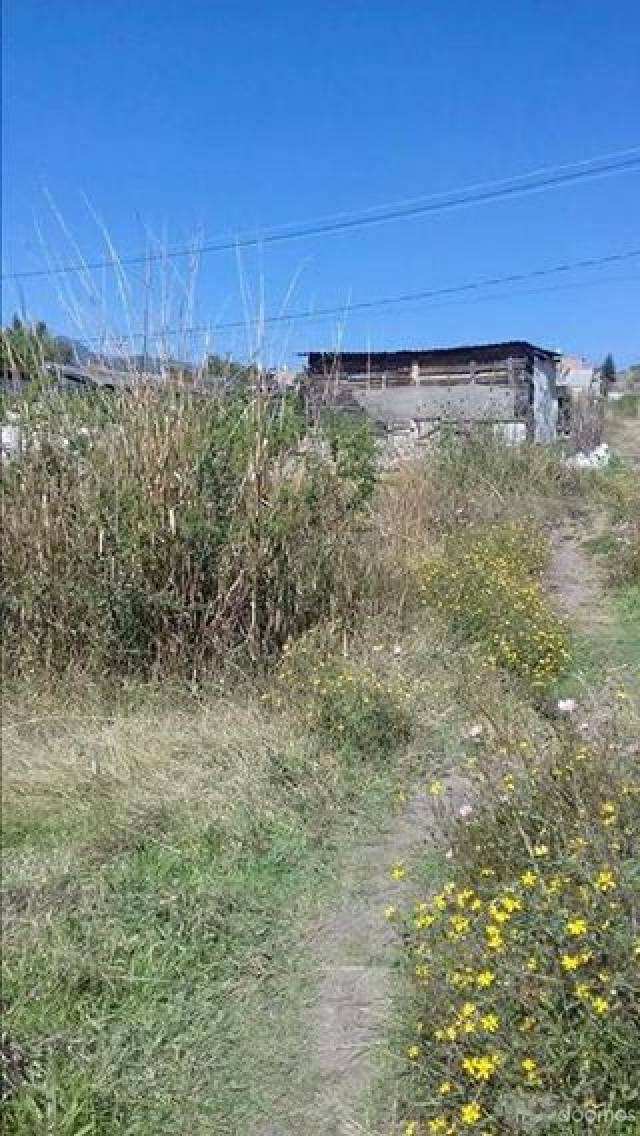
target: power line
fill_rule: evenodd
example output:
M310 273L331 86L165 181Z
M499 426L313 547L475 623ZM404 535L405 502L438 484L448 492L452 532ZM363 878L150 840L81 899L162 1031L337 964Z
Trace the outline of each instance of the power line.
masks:
M220 331L324 318L330 316L346 316L354 312L375 309L412 302L473 293L485 288L520 283L582 269L594 269L640 257L640 248L617 253L499 277L486 278L448 287L407 293L309 310L225 322L213 325L207 324L158 331L154 338L159 339L180 336L210 334ZM144 332L137 331L127 335L113 337L115 342L126 342L143 337ZM93 342L105 337L94 337Z
M241 236L231 239L203 244L198 247L192 245L120 258L115 257L94 261L82 261L45 268L4 273L0 280L14 280L77 273L106 268L112 269L182 258L275 244L304 238L333 234L365 227L473 206L563 187L586 180L629 172L640 167L640 147L634 147L627 150L599 156L585 161L533 171L506 179L469 186L448 192L367 209L267 231L259 236Z

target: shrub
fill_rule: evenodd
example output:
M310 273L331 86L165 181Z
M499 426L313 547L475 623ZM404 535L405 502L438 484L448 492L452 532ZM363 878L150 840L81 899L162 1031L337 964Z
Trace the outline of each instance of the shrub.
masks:
M548 760L542 759L520 777L505 776L501 790L482 802L470 822L459 822L452 837L456 851L451 878L436 895L417 904L405 922L405 936L421 1010L415 1034L407 1049L412 1071L411 1096L416 1103L406 1134L473 1131L501 1134L520 1132L537 1118L546 1134L574 1130L563 1117L567 1110L592 1109L598 1117L606 1107L637 1112L636 1071L637 1020L640 1013L637 832L640 821L640 790L630 753L616 740L590 747L569 735Z
M334 413L327 416L325 426L331 452L340 476L355 483L358 502L370 501L376 485L375 457L376 453L374 433L368 420L353 419L343 413Z
M363 582L353 563L358 554L361 487L324 461L297 453L304 425L295 400L262 407L244 390L234 396L202 398L179 391L161 393L142 390L110 401L61 397L22 409L26 453L8 467L4 482L4 585L1 604L7 670L21 675L40 669L55 674L75 667L96 675L153 677L175 672L192 679L232 651L255 662L271 659L284 641L328 615L349 618Z
M444 553L428 560L423 588L426 603L447 615L455 628L484 648L487 665L504 667L527 679L534 687L546 687L556 680L566 668L570 655L567 628L545 599L538 579L548 558L548 545L539 531L529 522L522 521L473 531L470 535L456 536L448 542Z
M388 756L409 738L409 724L405 714L395 699L391 687L386 686L370 671L360 671L347 666L332 670L328 668L320 673L311 725L322 738L349 756L373 760Z
M331 652L329 643L325 643L325 651L311 640L298 643L291 651L287 651L279 672L279 702L283 702L283 696L297 700L307 727L324 743L354 759L374 760L387 757L409 740L410 725L400 692L388 681L384 681L370 668L356 662L338 658Z
M559 451L550 446L529 444L509 445L495 435L491 429L480 427L466 437L444 436L431 458L436 477L445 484L456 489L474 492L480 487L489 495L498 495L503 510L505 499L524 494L529 498L536 492L545 497L562 492L574 492L580 483L574 472L563 465Z

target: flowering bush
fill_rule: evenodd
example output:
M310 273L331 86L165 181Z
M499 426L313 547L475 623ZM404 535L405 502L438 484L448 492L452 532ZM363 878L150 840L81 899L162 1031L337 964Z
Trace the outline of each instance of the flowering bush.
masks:
M474 531L470 536L458 536L449 542L443 554L429 560L425 571L424 590L425 602L447 615L455 627L485 647L487 665L504 667L527 679L536 687L546 687L556 680L566 668L570 656L568 631L565 624L552 609L545 598L538 579L548 560L548 544L538 529L524 520Z
M527 1131L526 1121L543 1124L544 1134L563 1131L562 1109L633 1109L636 1093L637 1030L640 1011L640 957L637 837L640 821L640 787L631 762L609 745L590 749L568 736L548 764L521 777L505 776L503 791L473 811L471 820L457 826L455 871L437 894L415 906L406 919L405 939L422 1010L406 1050L412 1072L411 1097L420 1103L405 1128L406 1134L475 1132L500 1134ZM640 1122L640 1101L634 1106Z

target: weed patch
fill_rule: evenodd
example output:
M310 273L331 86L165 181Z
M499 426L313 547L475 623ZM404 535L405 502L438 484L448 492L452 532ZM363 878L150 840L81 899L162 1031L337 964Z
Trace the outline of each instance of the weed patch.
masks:
M523 1120L546 1108L544 1133L564 1132L561 1113L568 1109L636 1108L634 1041L640 1007L638 917L637 831L640 820L640 794L628 737L614 736L588 746L570 732L521 776L507 774L484 795L478 808L450 834L456 851L450 877L437 894L416 905L405 921L404 930L419 1009L414 1035L406 1039L413 1106L405 1133L516 1132Z
M554 683L567 667L570 657L568 629L547 602L538 579L548 559L548 546L542 535L525 522L515 522L506 526L494 527L449 541L444 553L427 563L423 591L426 603L448 616L454 627L473 640L483 645L487 665L508 668L537 688L545 688Z
M3 578L1 605L6 670L17 675L79 672L95 677L147 679L173 676L199 681L233 652L237 663L263 664L276 655L283 642L329 615L350 617L368 577L356 568L360 543L358 515L373 486L365 437L339 439L339 462L332 464L299 451L305 425L295 398L265 409L245 393L222 398L140 392L105 402L88 398L79 409L61 396L35 406L21 406L24 454L9 466L4 479Z
M302 717L309 731L322 745L332 747L349 759L374 762L389 757L410 739L410 723L406 706L407 695L403 696L397 684L382 678L364 663L341 658L330 650L330 640L322 647L308 638L296 644L287 652L278 674L278 702L286 695L297 699Z

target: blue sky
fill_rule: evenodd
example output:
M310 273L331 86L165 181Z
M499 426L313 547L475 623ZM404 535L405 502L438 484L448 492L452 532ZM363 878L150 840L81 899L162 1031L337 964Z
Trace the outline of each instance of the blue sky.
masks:
M640 144L640 4L627 0L267 0L4 0L3 262L5 272L43 266L38 226L49 256L72 260L106 255L94 209L123 255L141 251L149 233L177 246L199 234L209 240L438 192L576 161ZM175 322L220 323L256 313L262 293L267 312L341 304L531 270L640 247L640 171L502 202L248 252L203 256L193 302L177 276L166 273ZM290 360L297 350L333 346L388 348L523 338L600 358L610 349L621 363L640 357L640 266L640 260L616 267L484 292L462 302L417 303L358 315L281 325L269 332L268 361ZM95 273L93 293L73 285L82 328L97 331L106 315L117 330L141 326L144 290L141 272L132 272L125 319L111 273ZM39 278L3 288L4 318L20 304L64 332L76 331L60 281ZM247 332L217 332L211 348L246 355Z

